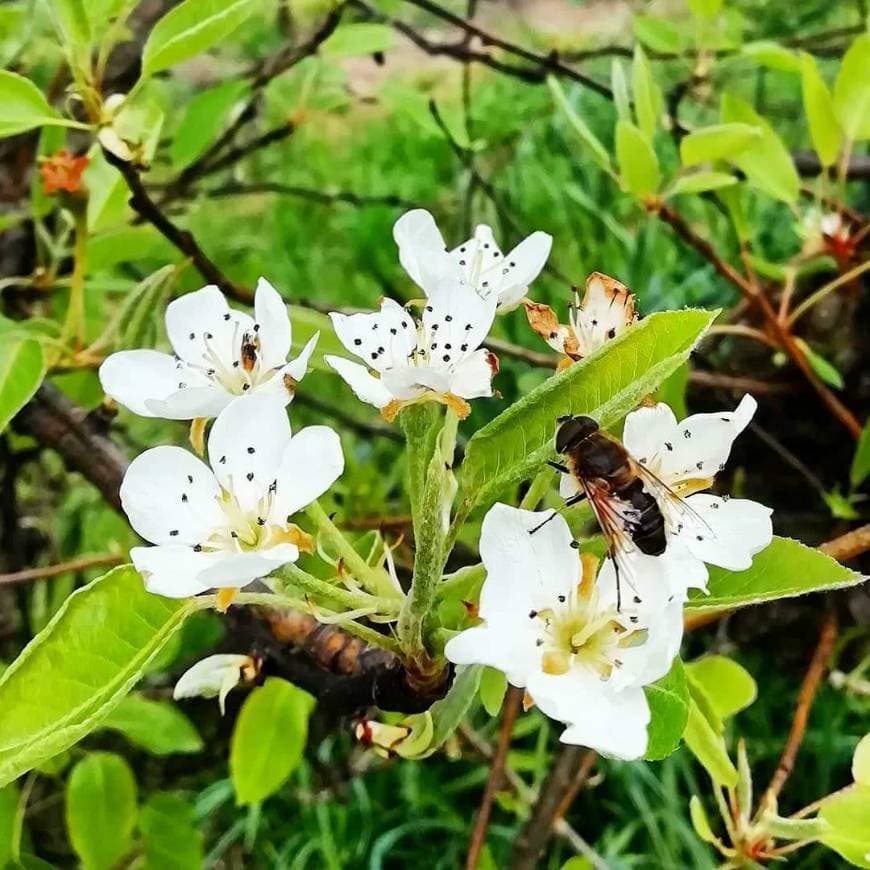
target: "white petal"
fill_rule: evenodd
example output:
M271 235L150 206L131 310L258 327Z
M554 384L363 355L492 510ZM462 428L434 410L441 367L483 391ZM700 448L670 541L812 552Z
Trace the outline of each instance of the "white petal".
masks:
M745 570L751 566L753 556L767 546L772 539L771 509L751 500L739 499L725 500L718 496L710 494L696 494L686 499L686 504L700 517L700 522L687 521L676 537L697 559L734 571Z
M498 370L498 360L492 352L486 349L479 349L463 360L456 366L449 380L449 391L454 394L465 399L492 396L492 378Z
M298 548L291 544L282 544L271 548L248 552L238 552L220 551L212 555L217 556L207 569L200 574L200 580L209 588L225 588L242 587L256 580L267 576L285 564L296 561L299 556Z
M285 448L276 474L277 490L273 500L272 513L272 522L285 524L288 517L320 497L342 473L344 468L344 458L338 434L328 426L309 426L295 434Z
M362 359L368 367L380 372L393 368L408 366L410 354L416 349L417 337L414 321L410 314L398 303L385 297L378 312L347 315L335 312L330 314L336 334L341 342L349 351Z
M647 726L651 717L648 703L643 688L635 687L616 692L596 675L584 669L574 667L565 675L553 676L537 672L530 680L527 688L534 701L545 714L569 725L560 737L560 742L586 746L608 756L628 760L639 758L645 754L648 745Z
M384 408L394 397L379 379L375 378L364 366L340 357L326 355L324 359L345 381L359 399L373 405L377 408Z
M614 279L599 273L593 273L587 280L586 289L580 309L573 313L581 354L587 356L604 345L608 341L617 338L635 320L635 298L627 287Z
M226 693L242 680L242 669L248 667L252 661L249 656L234 654L215 654L196 663L181 676L176 683L173 692L173 698L177 700L196 697L210 698L220 696L225 697Z
M447 255L444 240L431 214L424 209L414 209L401 216L394 225L393 235L399 250L399 259L402 266L411 279L428 295L436 288L439 281L450 273L452 265Z
M439 366L453 364L476 350L485 339L495 318L496 300L494 296L485 299L462 284L450 281L442 283L436 291L432 293L424 310L422 318L433 363Z
M577 551L571 547L573 539L565 519L560 514L532 533L535 528L552 515L551 511L529 512L498 503L489 510L483 521L480 540L480 554L487 573L480 595L480 615L487 621L505 613L527 615L530 610L552 607L559 595L569 595L580 578L581 568Z
M658 455L667 453L669 444L672 449L676 441L677 423L675 415L669 406L663 403L658 403L652 406L641 407L626 416L623 433L623 444L633 457L651 468L655 473L660 474Z
M259 357L261 366L266 369L283 366L287 359L291 346L291 326L285 302L271 283L261 276L256 287L254 304L255 320L258 327L257 335L259 339Z
M538 635L526 613L510 622L499 619L491 626L487 625L470 628L451 638L445 646L445 654L450 661L458 665L483 664L503 671L512 685L523 688L532 672L540 667L541 654L536 645Z
M481 276L481 285L488 281L496 287L499 307L505 310L515 307L527 294L528 286L538 277L546 262L552 246L552 237L546 233L537 230L521 242Z
M191 546L203 542L222 521L222 514L217 501L220 494L214 475L208 467L191 453L177 446L161 446L147 450L135 458L126 471L120 490L121 504L133 528L145 539L157 544L181 544Z
M564 474L560 473L559 486L559 494L564 500L570 498L575 495L579 494L582 488L574 474Z
M176 362L171 355L152 350L120 351L111 355L100 365L99 376L104 393L136 414L148 417L160 416L147 408L146 401L150 399L162 399L178 389L179 375Z
M190 420L201 417L210 418L218 416L234 397L217 383L207 386L187 386L182 389L178 389L163 398L148 398L145 403L152 416L175 420Z
M296 381L301 381L307 372L310 360L317 345L320 333L316 332L307 342L298 356L284 367L283 371L280 375L288 375Z
M290 426L283 400L267 394L254 394L236 399L228 405L213 425L208 443L209 461L219 482L223 488L233 493L243 511L253 512L261 498L266 495L276 476L282 455L291 437Z
M209 356L213 355L228 369L238 357L243 334L253 328L253 320L246 313L230 309L221 291L215 285L209 285L199 290L185 295L170 303L166 311L166 328L171 343L177 355L182 359L196 365L214 367Z
M437 393L447 393L450 384L448 373L425 365L418 365L389 370L382 373L381 382L394 398L402 400L413 399L420 395L426 390L431 390Z
M495 265L502 266L504 258L502 252L495 240L491 227L485 224L479 224L475 229L473 236L449 252L449 257L454 266L453 278L458 277L474 291L482 296L497 295L500 285L498 274L494 271ZM486 273L489 277L483 278Z
M712 478L727 462L733 442L749 423L757 407L757 401L747 393L734 411L692 415L678 424L672 440L673 450L665 449L661 454L661 475L666 482L697 478Z
M130 556L135 568L142 576L147 590L152 593L172 598L186 598L202 593L210 587L200 579L204 571L220 558L218 554L201 552L195 552L192 548L179 545L162 545L153 547L136 547L131 549Z

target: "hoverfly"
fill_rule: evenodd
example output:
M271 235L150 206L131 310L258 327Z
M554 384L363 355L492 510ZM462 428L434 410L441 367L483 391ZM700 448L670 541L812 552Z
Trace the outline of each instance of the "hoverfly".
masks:
M565 457L565 463L549 462L552 467L564 474L570 474L578 484L579 491L564 502L567 508L587 498L598 523L608 542L608 554L613 561L616 575L617 609L622 610L620 575L625 575L632 587L631 568L626 559L627 554L637 551L650 556L661 556L667 548L667 511L671 508L676 515L685 518L688 514L707 529L706 523L672 490L645 466L631 455L621 442L601 429L595 420L587 416L560 417L556 438L556 450ZM635 589L634 603L641 603Z

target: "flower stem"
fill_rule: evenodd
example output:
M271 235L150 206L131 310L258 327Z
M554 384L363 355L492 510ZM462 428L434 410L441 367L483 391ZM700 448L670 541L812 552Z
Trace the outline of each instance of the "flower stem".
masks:
M332 521L316 500L305 509L306 514L316 527L318 536L330 551L338 554L349 572L364 586L375 594L387 598L397 599L399 594L386 571L368 564Z
M286 583L291 584L304 593L311 596L314 601L327 607L351 610L369 607L376 608L379 614L394 615L399 613L399 601L396 597L387 598L374 596L367 593L355 592L343 588L335 584L316 577L303 570L292 562L275 571L274 575Z
M71 277L69 301L65 322L60 337L61 342L64 346L73 338L75 342L75 350L79 350L84 346L85 318L84 295L84 281L86 269L87 235L87 211L83 203L78 205L74 213L75 225L75 237L73 253L73 269Z
M418 521L421 515L421 507L427 472L435 445L441 419L440 407L432 402L418 405L413 405L403 409L398 418L406 439L407 460L411 509L416 534Z
M549 467L544 467L532 480L527 491L520 504L521 509L533 511L537 509L550 487L552 482L553 472Z

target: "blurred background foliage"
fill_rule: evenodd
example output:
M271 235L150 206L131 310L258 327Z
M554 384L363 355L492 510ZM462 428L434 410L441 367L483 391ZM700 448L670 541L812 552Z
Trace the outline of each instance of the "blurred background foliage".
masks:
M686 306L735 308L739 294L597 165L546 84L417 48L402 27L438 46L468 45L462 32L418 4L395 0L346 4L338 27L317 52L261 86L253 86L262 60L309 38L336 5L322 0L258 0L252 13L217 47L149 80L139 89L131 137L141 143L149 193L237 285L251 288L262 273L295 305L295 344L301 344L331 307L370 308L385 293L406 302L418 294L399 266L390 230L398 215L416 205L434 212L449 244L460 243L481 221L492 225L505 250L538 228L554 235L552 259L531 294L563 312L571 287L597 269L630 285L643 313ZM204 615L190 621L137 696L161 705L132 711L55 762L0 792L0 863L25 851L55 866L240 867L460 867L489 764L479 751L494 744L498 720L479 707L445 752L424 763L376 758L355 744L348 723L311 719L306 756L285 787L263 804L239 809L227 771L228 742L241 699L232 697L222 720L212 702L185 702L182 713L168 701L175 676L222 641L221 621ZM660 92L679 101L679 121L689 128L716 123L724 91L749 101L804 164L813 146L802 102L799 49L811 51L828 83L866 20L865 2L746 0L671 2L486 0L472 4L478 26L543 57L556 57L609 88L614 56L629 76L633 45L645 46ZM33 151L48 157L63 147L88 156L84 345L104 339L102 352L132 341L125 299L146 299L136 327L138 343L165 344L161 313L167 298L204 283L182 254L129 208L126 184L87 133L56 126L0 141L0 236L5 335L24 329L56 337L66 314L73 228L57 197L46 195ZM723 334L703 344L692 371L786 384L762 396L757 426L738 444L726 488L772 504L778 531L816 544L867 511L850 468L854 445L771 348ZM567 819L612 868L714 867L714 854L692 830L687 799L706 790L703 771L683 748L661 763L602 763L570 809ZM120 555L136 542L127 525L93 488L26 437L10 429L3 437L3 569L10 572L94 554ZM790 602L754 610L688 638L690 653L725 652L742 662L761 684L761 696L735 719L758 772L773 771L788 726L819 602ZM294 426L331 419L340 430L348 463L331 505L344 523L361 529L407 515L396 434L354 401L345 385L316 361L293 406ZM801 183L809 193L788 203L740 183L753 268L777 282L805 247L824 195L860 216L868 210L866 176L821 182L812 171ZM791 811L846 783L856 739L866 730L870 699L854 683L822 688L786 800ZM838 392L863 421L870 401L866 290L860 283L807 316L805 339L833 370ZM0 5L0 58L4 67L27 75L73 117L82 117L46 0L11 0ZM103 572L96 568L0 589L0 652L7 662L51 617L76 585ZM126 92L147 31L170 4L145 0L113 31L122 1L86 4L93 30L110 46L105 81ZM541 785L556 747L555 729L533 709L517 725L508 764L533 791ZM739 263L741 250L727 207L710 194L681 196L680 209L726 260ZM475 403L467 434L547 377L549 369L504 352L497 397ZM502 867L530 806L508 789L501 793L481 866ZM614 150L615 104L582 84L562 80L566 100L611 154ZM668 386L668 399L692 412L734 405L740 396L728 382L682 375ZM837 667L858 679L868 646L866 591L843 598L854 623L840 640ZM93 363L56 366L51 381L98 418L103 400ZM184 444L186 429L120 412L113 429L131 452L173 438ZM113 801L127 821L107 821L105 855L89 855L75 802ZM238 154L223 166L177 183L235 124L244 124ZM534 352L543 352L520 309L498 319L494 337ZM681 166L673 130L657 129L653 145L666 179ZM838 274L838 264L826 256L811 261L800 280L805 296ZM798 868L835 867L833 854L811 847L793 861ZM561 868L576 850L557 836L540 867ZM167 264L177 265L147 297L141 287ZM442 8L466 17L467 3L445 0ZM478 536L471 522L462 541L472 549ZM410 565L410 551L398 549L400 571ZM866 142L859 142L852 157L866 161ZM78 766L96 757L99 771ZM320 351L336 340L323 333Z

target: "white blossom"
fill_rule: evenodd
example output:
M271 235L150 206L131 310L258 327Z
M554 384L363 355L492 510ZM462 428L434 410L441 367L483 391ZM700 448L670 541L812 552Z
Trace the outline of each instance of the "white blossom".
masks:
M537 278L546 263L552 244L552 236L537 230L521 242L507 254L503 254L493 237L492 229L485 223L477 226L473 237L452 250L448 249L432 215L423 209L415 209L404 214L395 224L393 234L399 249L400 262L411 279L430 297L445 279L460 281L485 298L494 297L500 309L515 307L525 296L529 285Z
M215 654L196 663L181 676L174 687L173 696L175 700L197 697L210 698L217 697L222 715L225 711L225 699L229 692L244 679L248 681L255 677L259 669L259 661L250 656L237 654Z
M651 621L628 606L617 612L615 576L611 562L606 562L596 578L585 576L566 521L559 515L530 535L548 513L530 512L498 504L487 513L482 528L479 551L487 573L481 592L479 614L484 623L462 632L446 643L446 656L456 664L485 664L503 671L512 685L523 688L542 712L567 725L560 741L588 746L608 755L626 759L640 758L646 751L650 712L643 687L668 673L682 638L682 603L674 600ZM664 560L656 563L663 570Z
M296 561L306 537L291 521L292 515L324 493L343 471L343 457L338 435L326 426L310 426L292 435L283 402L267 394L234 400L215 421L207 444L210 467L188 451L176 446L160 446L141 453L129 466L121 487L121 503L135 531L156 546L132 548L130 557L151 592L175 598L192 596L211 588L235 589L267 575L284 564Z
M685 510L675 507L673 499L659 499L665 519L670 586L669 593L683 599L688 588L705 589L708 576L705 562L736 572L750 568L754 556L772 541L771 509L751 500L726 497L703 492L712 486L716 475L727 462L734 441L749 423L758 405L753 397L745 395L735 410L691 415L679 423L670 407L663 403L642 407L627 415L623 433L623 443L629 453L670 489L684 500ZM654 599L661 601L661 589L644 582L645 570L639 567L637 573L644 586L644 600L649 604ZM577 492L576 481L571 475L562 477L561 494L567 497ZM661 557L645 557L636 564L641 565Z
M285 404L292 399L297 383L305 374L319 335L309 340L298 357L288 363L291 346L291 326L285 303L272 285L261 277L255 293L253 318L245 312L229 308L225 297L216 286L210 285L174 300L167 308L165 318L167 333L175 355L147 349L121 351L109 356L101 366L99 376L106 394L132 411L143 416L182 420L215 417L237 396L267 393L280 397Z
M468 399L492 395L491 379L498 370L497 356L481 346L495 317L495 297L483 298L454 282L447 282L434 291L426 303L419 322L403 307L391 299L383 299L380 312L348 315L336 313L330 315L337 335L346 349L364 361L365 365L335 356L325 356L326 362L336 370L360 399L380 409L385 418L390 419L405 405L433 400L451 405L462 418L469 412Z

